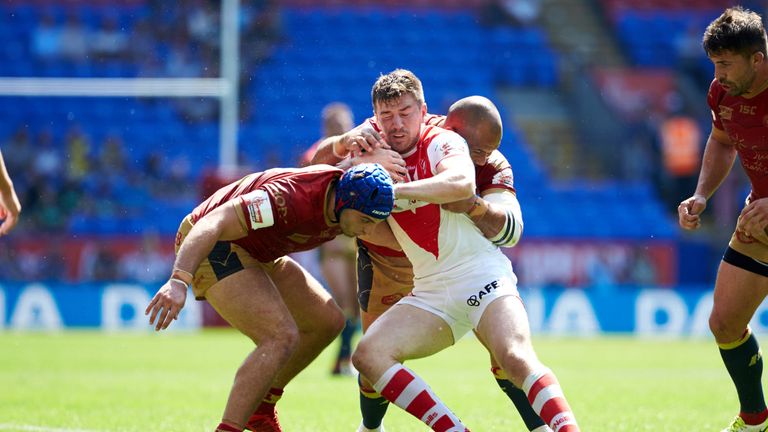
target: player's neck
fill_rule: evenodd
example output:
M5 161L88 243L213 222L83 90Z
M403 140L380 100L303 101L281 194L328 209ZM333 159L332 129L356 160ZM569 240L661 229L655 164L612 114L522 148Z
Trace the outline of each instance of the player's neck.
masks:
M768 63L764 63L758 70L752 88L742 96L749 99L754 97L760 94L768 88Z

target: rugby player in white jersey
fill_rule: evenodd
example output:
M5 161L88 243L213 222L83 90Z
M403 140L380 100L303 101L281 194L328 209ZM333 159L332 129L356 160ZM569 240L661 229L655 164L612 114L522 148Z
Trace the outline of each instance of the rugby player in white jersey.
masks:
M526 313L518 294L510 262L496 246L486 239L468 216L484 211L482 199L473 201L478 206L467 214L451 212L441 208L440 204L472 199L475 191L474 168L465 140L456 133L424 124L426 108L420 80L409 71L399 69L380 77L373 86L372 99L376 121L381 127L387 144L402 155L407 164L409 181L395 185L398 210L388 220L394 234L413 266L414 284L412 295L404 298L375 321L361 340L353 356L353 363L381 395L421 420L435 431L463 431L467 429L416 374L402 365L403 361L432 355L451 345L473 328L504 370L511 382L525 391L534 409L555 432L579 431L573 414L553 373L538 360L532 346Z
M461 213L475 212L470 218L486 237L499 247L514 247L520 239L523 229L522 213L517 199L512 168L502 153L498 150L503 134L501 115L492 101L482 96L468 96L457 101L449 108L447 116L427 114L424 120L426 125L439 126L457 133L466 140L475 169L477 195L467 200L441 205L446 209ZM395 250L358 240L357 265L358 300L360 305L364 332L380 316L400 299L410 294L413 287L413 270L410 262L400 249ZM376 149L388 147L381 137L381 130L373 116L358 127L323 140L314 153L312 163L336 164L368 143L371 155ZM361 422L357 432L384 432L383 420L389 404L363 377L358 379ZM524 391L511 384L502 370L491 356L491 370L498 385L513 403L528 430L534 432L551 432L531 406ZM476 206L478 200L484 201Z

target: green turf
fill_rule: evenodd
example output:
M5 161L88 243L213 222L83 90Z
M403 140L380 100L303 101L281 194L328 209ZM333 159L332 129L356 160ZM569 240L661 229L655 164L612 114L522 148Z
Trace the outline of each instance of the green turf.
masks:
M245 338L232 331L222 330L190 334L112 334L92 332L68 332L57 334L19 334L0 331L0 430L14 430L13 425L97 431L210 431L218 423L235 369L250 348ZM542 360L556 372L584 431L641 431L720 430L738 410L735 394L712 341L653 341L620 337L584 339L559 339L535 336L535 345ZM524 431L522 423L490 375L486 354L473 338L465 338L457 345L433 357L409 363L473 431ZM288 432L354 431L359 422L355 379L330 377L331 348L288 387L279 407L284 428ZM390 432L427 430L397 407L391 406L385 422Z

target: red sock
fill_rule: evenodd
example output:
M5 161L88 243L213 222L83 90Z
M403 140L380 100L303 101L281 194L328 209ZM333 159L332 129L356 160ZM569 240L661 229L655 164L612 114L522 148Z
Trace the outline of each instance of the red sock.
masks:
M374 386L377 391L388 400L403 409L429 426L435 432L447 432L466 431L465 427L456 416L443 403L432 391L426 383L412 372L401 364L397 363L385 372Z
M242 428L237 428L235 427L222 422L217 427L215 431L216 432L243 432Z
M270 388L270 389L254 413L254 415L268 415L274 413L276 404L281 397L284 391L283 389L275 388Z
M739 416L744 420L746 424L751 425L759 425L763 423L768 417L768 410L765 410L759 413L750 413L740 412Z
M246 423L246 428L252 430L263 429L267 425L275 430L280 430L279 420L277 419L276 405L283 393L283 389L275 388L271 388Z
M554 374L547 369L544 369L533 373L524 380L523 388L527 395L531 405L545 423L555 432L578 432L580 431L570 407Z

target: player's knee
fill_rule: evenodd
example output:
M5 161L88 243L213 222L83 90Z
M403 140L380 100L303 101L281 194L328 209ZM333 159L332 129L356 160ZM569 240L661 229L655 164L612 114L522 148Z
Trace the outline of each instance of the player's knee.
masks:
M740 337L744 330L743 326L735 325L725 316L717 311L717 309L713 309L708 321L710 330L718 343L726 343L734 341Z
M352 355L352 362L355 368L363 373L367 369L370 364L376 360L377 356L372 346L364 336L358 344Z
M287 362L290 357L297 349L300 339L300 333L298 327L293 323L289 323L275 328L276 331L270 333L262 337L258 347L271 354L269 354L276 362L281 363Z
M506 378L519 387L523 381L534 367L536 362L535 358L532 358L513 351L508 351L498 357L498 361L506 374Z
M346 323L346 319L344 314L338 306L334 304L324 316L323 322L320 325L320 331L333 341L344 329Z

